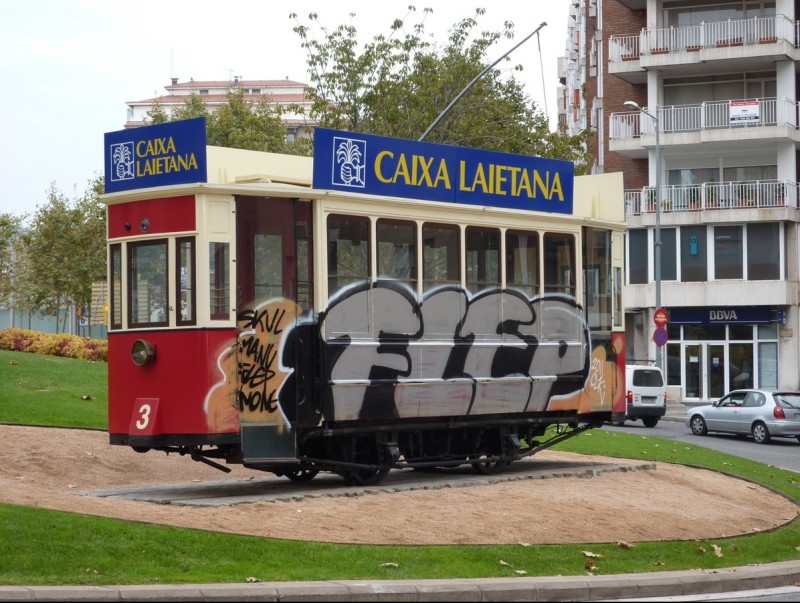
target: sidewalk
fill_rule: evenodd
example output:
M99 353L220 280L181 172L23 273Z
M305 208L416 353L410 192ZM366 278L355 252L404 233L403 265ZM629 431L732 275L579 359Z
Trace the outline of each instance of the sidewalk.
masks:
M711 570L697 570L594 576L433 580L405 581L349 581L271 582L239 584L114 586L53 586L31 587L0 586L0 601L309 601L588 601L704 594L788 586L800 583L800 560L770 564Z

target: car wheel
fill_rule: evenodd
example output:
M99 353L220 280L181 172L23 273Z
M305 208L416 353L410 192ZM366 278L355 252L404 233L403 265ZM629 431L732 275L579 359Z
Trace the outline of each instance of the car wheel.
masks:
M695 415L691 418L690 425L691 430L694 435L703 436L708 433L706 423L702 417L698 415Z
M756 422L752 427L752 435L755 442L761 444L765 444L769 442L771 438L769 431L767 427L764 423L760 422Z
M645 427L649 428L653 428L657 425L659 421L659 417L644 417L642 420Z

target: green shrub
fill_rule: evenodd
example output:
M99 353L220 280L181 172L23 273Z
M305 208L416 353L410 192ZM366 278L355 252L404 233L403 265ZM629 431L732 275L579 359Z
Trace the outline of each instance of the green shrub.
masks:
M0 349L41 354L96 361L107 361L107 341L66 334L50 334L16 328L7 328L0 331Z

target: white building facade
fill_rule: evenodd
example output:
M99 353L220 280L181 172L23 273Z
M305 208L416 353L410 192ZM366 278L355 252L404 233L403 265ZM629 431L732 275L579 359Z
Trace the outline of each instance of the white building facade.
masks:
M654 361L656 352L654 316L658 298L668 314L667 340L661 349L671 400L694 402L715 399L737 387L799 388L800 349L798 241L798 103L797 72L800 56L797 3L793 0L573 0L566 55L560 62L562 123L572 132L589 126L597 132L594 172L624 171L628 222L625 301L627 359ZM657 246L660 250L660 272L656 267Z
M159 106L168 114L174 110L183 107L193 94L198 95L211 113L228 102L228 93L242 91L246 102L256 103L265 98L284 110L282 117L287 126L287 137L290 142L297 138L308 137L316 124L308 116L312 103L307 94L308 85L287 79L281 80L245 80L236 76L231 80L191 80L184 82L179 82L178 78L172 78L170 85L165 86L166 94L136 101L127 102L127 120L124 128L138 127L144 125L149 111Z

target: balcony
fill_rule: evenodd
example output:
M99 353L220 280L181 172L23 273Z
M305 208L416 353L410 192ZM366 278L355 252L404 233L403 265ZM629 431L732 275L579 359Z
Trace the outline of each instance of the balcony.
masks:
M799 24L782 15L704 23L696 26L643 29L640 33L620 36L612 36L609 40L609 72L633 83L644 83L647 70L656 69L673 76L715 72L739 64L743 58L748 60L748 70L753 71L773 68L776 60L800 60L798 45L800 38Z
M660 198L660 209L662 214L725 210L798 208L798 184L790 181L770 180L768 181L735 181L694 185L681 185L661 186L661 195L656 195L655 187L646 187L640 190L629 190L624 192L626 218L656 213L656 201ZM735 219L733 215L725 217Z
M800 143L798 103L788 98L774 99L749 99L707 102L696 105L679 105L659 107L657 111L660 129L660 142L662 146L698 144L702 143L728 145L732 142L767 143L790 140L796 144ZM655 146L655 124L654 120L637 112L611 113L609 121L609 149L628 157L638 158L647 157L646 149Z

